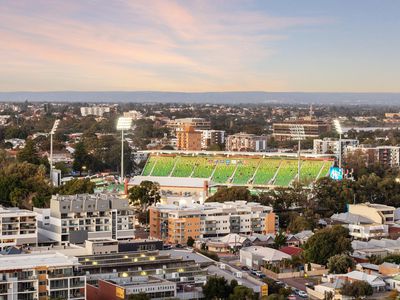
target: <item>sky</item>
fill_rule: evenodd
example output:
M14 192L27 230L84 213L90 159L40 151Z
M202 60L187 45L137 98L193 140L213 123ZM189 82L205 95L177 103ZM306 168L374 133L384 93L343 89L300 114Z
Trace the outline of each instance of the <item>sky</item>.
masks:
M258 1L244 0L191 0L181 1L167 0L0 0L0 91L170 91L193 92L218 91L367 92L400 92L400 17L400 0L267 0Z

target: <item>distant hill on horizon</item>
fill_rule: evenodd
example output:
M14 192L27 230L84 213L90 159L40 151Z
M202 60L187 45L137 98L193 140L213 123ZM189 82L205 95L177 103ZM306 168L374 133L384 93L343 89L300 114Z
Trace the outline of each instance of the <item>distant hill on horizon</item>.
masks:
M0 92L0 102L21 102L27 100L31 102L87 102L118 103L152 103L156 102L171 103L227 103L234 104L257 103L296 104L354 105L400 105L400 93L323 93L317 92L313 93L309 92L261 92L257 91L241 92L168 92L146 91L105 91L97 92L93 91L89 92L69 91L58 91L54 92Z

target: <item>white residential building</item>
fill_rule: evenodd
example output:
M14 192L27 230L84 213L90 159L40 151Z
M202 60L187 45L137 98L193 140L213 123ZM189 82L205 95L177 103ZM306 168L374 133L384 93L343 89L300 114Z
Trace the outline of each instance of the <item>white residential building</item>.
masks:
M206 149L211 146L216 145L223 145L225 142L225 131L223 130L201 130L201 147L202 149Z
M314 154L333 154L338 155L340 150L340 144L338 139L326 138L322 139L314 139L313 142L313 150ZM356 139L341 139L341 148L342 156L345 156L347 147L356 147L359 145L359 141Z
M246 266L250 268L254 268L258 269L266 264L271 264L278 263L285 259L291 259L291 256L281 251L271 248L267 247L255 246L243 248L240 251L240 260L241 264Z
M0 220L1 224L0 231L0 248L2 249L6 247L13 246L17 246L36 245L38 233L37 232L37 226L36 213L31 211L17 208L5 208L0 206Z
M52 253L50 254L24 254L0 256L0 271L1 275L0 288L0 299L36 299L40 300L55 299L68 299L81 300L86 299L86 277L78 275L76 269L79 264L78 259L73 257L69 257L59 253Z
M83 117L91 115L99 117L102 117L105 113L109 113L111 110L109 106L102 106L98 105L100 106L92 106L82 107L80 108L81 114Z
M132 120L138 120L143 118L143 114L140 112L135 110L131 110L127 112L124 112L123 115L125 117L132 118Z
M129 239L134 237L134 211L129 205L128 199L120 198L117 194L102 193L96 194L83 194L67 196L53 196L51 200L49 209L34 209L38 214L38 228L40 236L44 241L52 241L58 244L69 244L67 243L81 244L88 240L102 238L115 239L120 240Z

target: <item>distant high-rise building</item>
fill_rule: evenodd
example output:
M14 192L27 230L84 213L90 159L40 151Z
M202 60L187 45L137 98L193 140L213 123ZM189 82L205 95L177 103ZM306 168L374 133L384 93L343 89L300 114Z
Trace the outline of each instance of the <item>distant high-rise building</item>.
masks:
M325 138L323 139L314 139L313 142L313 150L314 154L331 154L338 155L340 150L339 139ZM350 147L354 147L358 146L359 142L357 139L341 139L341 151L342 156L344 156L346 152L347 147L352 146Z
M300 120L290 121L286 121L273 124L273 136L275 140L280 141L291 140L295 138L293 135L292 128L297 125L301 125L304 129L304 138L318 138L322 134L328 132L331 126L326 122L314 118L308 117L310 118L304 118Z
M238 133L233 135L229 135L226 140L226 151L252 152L263 152L267 150L267 136L257 136L253 134L242 133Z
M101 117L106 113L109 113L111 110L109 106L102 106L98 105L100 106L92 106L82 107L80 108L81 114L83 117L91 115Z
M178 150L182 150L193 151L201 150L202 146L202 133L194 128L190 126L185 126L181 131L181 129L176 131L177 139L177 146Z
M180 119L171 120L167 123L167 127L173 129L178 130L176 131L182 130L186 127L191 127L195 129L196 130L207 130L211 128L211 122L203 118L184 118Z
M201 147L202 149L206 149L210 147L210 146L219 145L223 145L225 142L225 131L221 130L201 130Z

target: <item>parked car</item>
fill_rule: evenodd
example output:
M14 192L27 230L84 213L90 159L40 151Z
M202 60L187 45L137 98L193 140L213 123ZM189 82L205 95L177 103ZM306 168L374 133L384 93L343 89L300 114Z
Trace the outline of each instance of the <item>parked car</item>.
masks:
M296 288L292 291L297 295L299 295L300 290Z
M308 298L308 294L307 293L303 291L299 291L298 295L303 298Z
M249 271L249 268L246 266L241 266L241 269L244 271Z
M296 295L295 294L291 294L288 296L288 300L296 300Z
M250 273L253 275L257 275L256 274L258 271L254 269L250 269Z
M258 271L254 274L258 277L260 278L264 278L267 276L261 272Z

